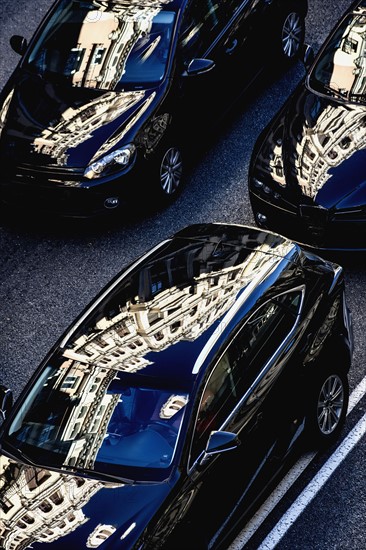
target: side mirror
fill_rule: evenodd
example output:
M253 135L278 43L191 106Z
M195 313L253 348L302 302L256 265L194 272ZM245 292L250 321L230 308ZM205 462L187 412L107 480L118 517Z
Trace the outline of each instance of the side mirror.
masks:
M13 405L13 395L11 390L2 385L0 385L0 421L4 420L11 409Z
M27 41L23 36L17 35L12 35L10 39L10 44L13 50L17 53L23 56L27 48Z
M184 72L184 76L192 76L200 74L205 73L213 69L215 65L214 61L209 59L195 58L190 61L190 62L185 73Z
M315 53L313 47L305 43L302 58L304 64L306 69L308 70L311 66L313 63L315 59Z
M236 449L240 445L240 441L238 437L235 433L223 431L213 431L210 435L207 445L202 457L199 462L199 466L203 465L214 455Z

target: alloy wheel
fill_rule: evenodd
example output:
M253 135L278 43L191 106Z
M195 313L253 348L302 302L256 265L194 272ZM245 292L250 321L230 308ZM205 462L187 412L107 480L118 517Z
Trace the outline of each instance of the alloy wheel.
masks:
M282 35L282 48L283 54L286 58L293 59L298 53L302 44L304 35L304 31L303 18L297 13L293 12L288 14L283 24Z
M182 160L182 156L180 150L176 147L170 147L165 153L162 160L160 170L160 181L161 187L163 191L166 195L171 195L176 192L181 182L182 178L183 167Z
M324 382L319 394L317 406L317 419L320 432L325 435L330 435L335 431L341 419L343 410L345 405L345 398L343 382L338 375L332 374Z

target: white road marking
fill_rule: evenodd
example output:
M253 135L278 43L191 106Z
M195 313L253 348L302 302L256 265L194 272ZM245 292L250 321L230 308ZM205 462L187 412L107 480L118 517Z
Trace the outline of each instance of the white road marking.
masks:
M352 431L347 437L339 446L323 467L308 485L267 537L262 543L258 550L270 550L285 533L294 522L301 512L315 495L315 492L310 499L306 501L308 489L314 490L313 482L324 484L333 471L358 441L363 434L366 428L366 420L364 416ZM242 550L243 547L254 534L270 513L317 454L315 451L302 456L281 481L278 485L275 490L262 505L227 550ZM353 391L350 397L347 414L349 414L366 393L366 375L363 379ZM319 475L323 468L330 474L326 477L323 473ZM333 458L337 452L338 462ZM299 506L300 502L301 497L302 508ZM343 451L344 456L340 455ZM320 489L320 485L316 492Z
M258 550L272 550L299 516L324 485L335 470L351 451L366 432L366 412L352 430L335 451L291 506L274 528L259 546Z

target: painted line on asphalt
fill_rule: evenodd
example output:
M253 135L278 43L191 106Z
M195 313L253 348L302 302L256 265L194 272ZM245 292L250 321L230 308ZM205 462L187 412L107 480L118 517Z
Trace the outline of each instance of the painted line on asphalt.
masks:
M274 528L264 540L258 548L258 550L272 550L281 539L303 511L325 484L336 468L337 468L366 432L366 412L355 426L327 461L308 485L291 506Z
M301 457L281 481L277 486L275 490L262 505L247 524L243 531L237 536L233 543L229 546L228 550L241 550L243 547L254 534L286 493L292 486L296 480L306 468L317 454L316 452L311 452L306 454ZM349 414L366 393L366 375L354 390L350 396L347 414ZM269 534L257 550L268 550L274 547L268 545ZM273 530L270 534L277 528L282 521L282 518ZM286 530L291 526L293 522L288 524ZM292 507L290 508L283 518L289 513ZM267 541L267 546L262 545ZM284 531L281 537L283 536L286 531ZM306 490L304 488L303 494Z

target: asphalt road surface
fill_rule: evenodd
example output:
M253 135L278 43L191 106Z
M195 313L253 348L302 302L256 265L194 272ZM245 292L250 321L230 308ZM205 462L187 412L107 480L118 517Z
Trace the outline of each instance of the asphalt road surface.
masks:
M46 352L79 312L110 279L130 262L163 239L189 224L212 221L254 224L247 193L247 172L251 149L259 132L280 106L304 73L304 68L300 62L289 71L267 82L259 83L256 91L238 104L217 135L213 136L195 159L187 186L176 202L166 210L143 217L137 208L114 223L80 224L43 222L34 216L10 219L0 217L0 381L11 387L17 396ZM348 416L343 447L336 446L328 453L315 455L284 494L277 490L278 503L254 530L249 541L242 532L234 548L269 550L275 547L281 550L363 550L366 546L364 525L366 514L365 437L354 437L353 427L360 434L365 427L365 414L366 304L366 256L338 258L346 270L348 300L354 320L355 352L350 379L351 391L356 392L353 409ZM19 58L10 48L9 39L12 34L21 34L29 39L50 4L50 0L28 1L0 0L0 88L4 85ZM309 0L306 40L317 50L350 1L338 0ZM271 536L272 529L281 529L281 536Z

